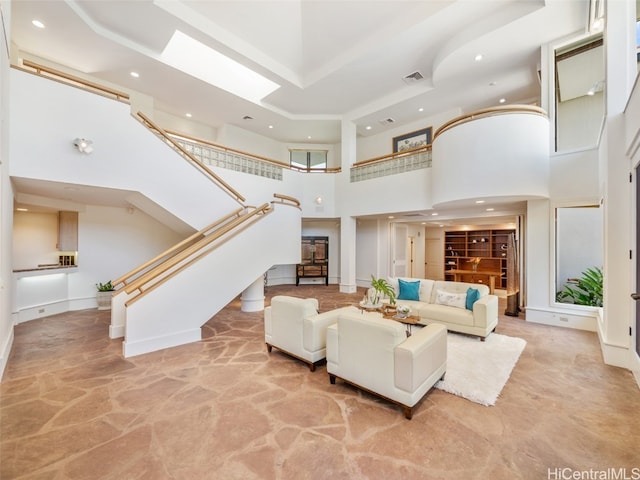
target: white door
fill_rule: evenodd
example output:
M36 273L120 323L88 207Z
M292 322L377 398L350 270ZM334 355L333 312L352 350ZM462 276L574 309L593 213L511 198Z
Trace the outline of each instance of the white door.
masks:
M391 274L395 277L407 277L407 256L408 248L407 250L408 238L408 226L406 225L393 223L392 226L393 229L391 246L392 252L391 259L392 257Z
M444 249L441 240L436 238L428 238L425 242L425 278L435 280L444 280Z

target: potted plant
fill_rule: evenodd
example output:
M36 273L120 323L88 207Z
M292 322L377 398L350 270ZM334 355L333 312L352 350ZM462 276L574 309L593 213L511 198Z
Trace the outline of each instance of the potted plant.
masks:
M98 310L107 310L111 309L111 301L112 293L115 289L113 286L110 280L105 283L96 283L97 292L96 297L98 306Z
M396 316L399 318L407 318L409 315L411 311L410 307L407 305L398 305L396 311Z
M377 278L373 275L371 275L371 288L370 288L366 299L367 306L376 307L380 306L384 297L388 297L391 305L395 305L395 290L384 278Z

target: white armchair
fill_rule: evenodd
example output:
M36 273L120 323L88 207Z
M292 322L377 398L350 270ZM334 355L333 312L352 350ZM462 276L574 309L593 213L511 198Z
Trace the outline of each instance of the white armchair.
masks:
M337 316L342 309L335 310L318 314L318 299L312 298L303 299L289 296L275 296L271 299L271 303L264 311L265 342L269 353L274 347L289 355L309 364L311 372L315 371L315 365L326 357L326 330L328 326L336 321Z
M444 377L446 370L447 348L447 330L443 325L433 324L414 331L412 335L407 338L405 325L371 314L348 311L339 313L337 322L327 329L327 369L332 385L338 378L357 387L391 401L403 407L406 419L412 419L412 409L433 386L436 382Z

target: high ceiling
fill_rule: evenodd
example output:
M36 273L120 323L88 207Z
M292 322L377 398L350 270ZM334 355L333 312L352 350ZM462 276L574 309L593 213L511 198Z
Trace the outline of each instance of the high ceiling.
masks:
M464 113L498 104L502 97L509 103L537 102L540 94L539 74L540 45L586 28L588 0L435 0L415 1L393 0L227 0L129 0L111 1L45 0L12 0L11 41L18 56L63 65L113 85L154 96L156 108L181 117L190 112L193 121L215 127L229 123L286 143L339 143L342 119L356 122L359 135L371 135L442 112L457 109ZM238 97L169 66L161 53L177 30L235 60L281 86L256 103ZM410 81L405 78L417 72L424 78ZM36 28L31 22L38 19L46 28ZM483 55L481 62L473 59L479 54Z

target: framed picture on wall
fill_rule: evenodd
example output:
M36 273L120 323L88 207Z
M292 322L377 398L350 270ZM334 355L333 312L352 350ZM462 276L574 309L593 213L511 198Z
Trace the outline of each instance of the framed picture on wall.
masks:
M407 133L393 138L393 151L394 153L417 148L420 147L431 144L432 138L432 127L427 127L427 128Z

